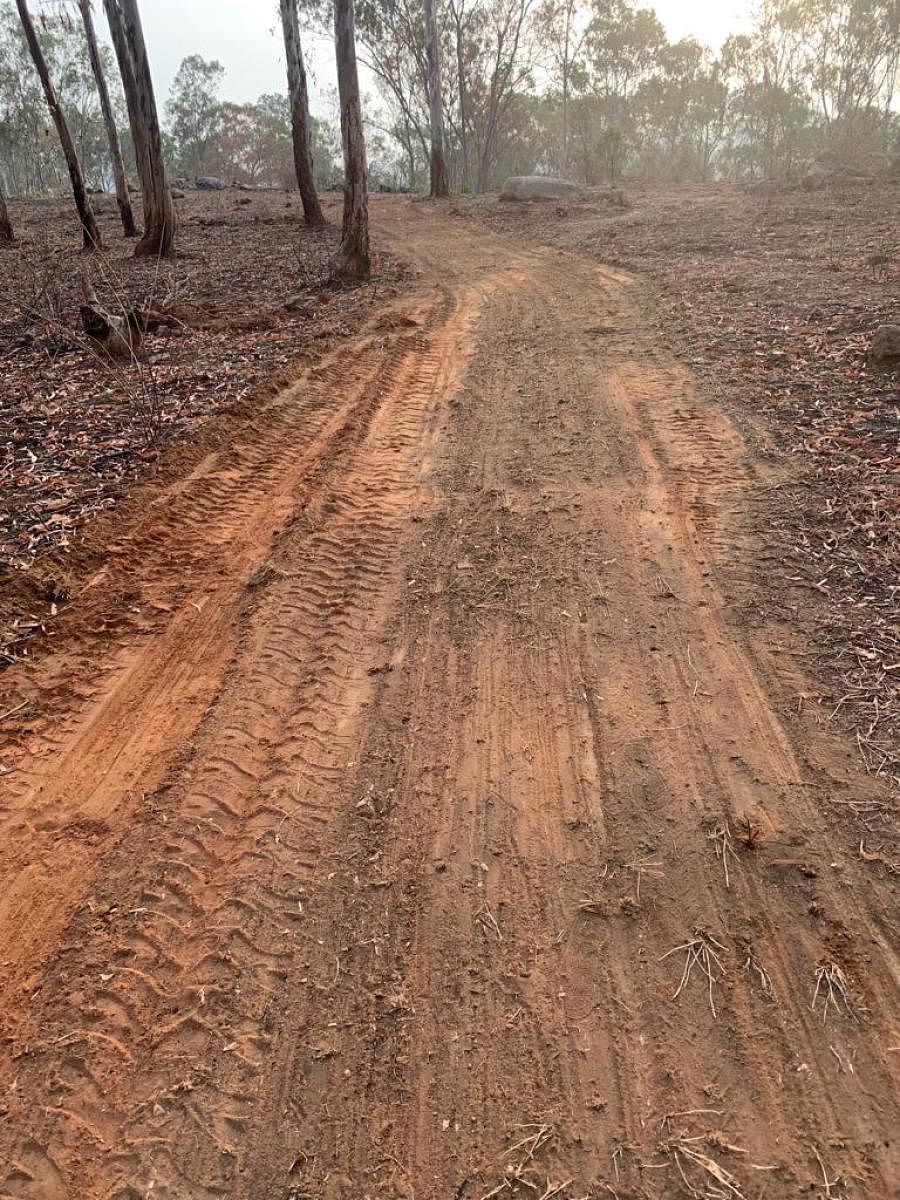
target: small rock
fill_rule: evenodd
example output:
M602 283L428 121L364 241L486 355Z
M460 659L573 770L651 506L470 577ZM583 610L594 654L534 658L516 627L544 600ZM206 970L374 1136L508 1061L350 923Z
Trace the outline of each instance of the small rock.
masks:
M570 198L578 195L581 190L577 183L551 176L514 176L507 178L500 196L501 200L514 200L514 201Z
M203 176L196 179L196 187L200 190L225 190L228 185L220 178Z
M900 324L885 324L878 327L873 334L870 349L873 358L879 362L883 362L900 358Z
M173 199L183 199L186 195L185 191L176 187L174 187L170 189L171 193Z
M801 185L805 191L815 191L822 190L834 174L827 166L820 162L812 162L801 179Z

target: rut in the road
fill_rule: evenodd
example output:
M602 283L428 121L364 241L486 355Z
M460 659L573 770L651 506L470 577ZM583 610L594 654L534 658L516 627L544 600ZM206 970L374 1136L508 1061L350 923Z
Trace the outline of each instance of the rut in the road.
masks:
M889 1198L898 1163L892 1140L891 1004L898 973L889 943L890 889L853 856L826 803L832 788L876 797L826 735L803 741L779 683L775 651L738 624L753 544L739 513L766 476L737 429L647 337L623 276L479 235L410 207L390 232L427 273L408 309L273 403L246 446L207 463L134 531L145 594L169 605L141 641L129 640L68 725L46 721L46 754L26 764L5 825L4 873L33 864L0 909L8 970L0 1196L118 1200L322 1200L705 1195L793 1197L828 1179L832 1196ZM848 989L826 1013L816 987L825 967ZM190 595L166 593L171 565L193 572Z

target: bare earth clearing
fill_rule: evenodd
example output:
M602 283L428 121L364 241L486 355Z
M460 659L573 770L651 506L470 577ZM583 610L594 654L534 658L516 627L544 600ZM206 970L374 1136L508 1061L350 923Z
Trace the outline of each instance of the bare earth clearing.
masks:
M352 290L336 289L329 280L338 229L307 229L299 220L299 199L280 193L190 193L178 202L179 254L161 263L133 258L134 243L122 240L112 197L95 200L107 251L90 259L81 254L70 202L56 201L17 202L11 206L19 241L0 256L0 589L0 667L27 652L33 639L52 629L51 602L75 586L75 559L83 572L94 547L98 566L104 563L111 530L92 530L85 547L81 532L87 519L106 511L135 476L156 468L185 473L198 449L192 445L177 463L171 454L160 464L161 449L175 441L183 443L213 414L244 415L360 325L377 301L396 291L399 269L387 261L372 285ZM143 361L133 366L100 363L81 332L78 309L83 272L88 273L102 301L112 309L164 304L173 318L148 340ZM323 198L329 220L340 222L340 198ZM213 427L200 435L227 440L228 428Z
M890 783L814 700L824 685L801 667L807 643L799 614L763 605L759 503L798 474L750 405L738 421L661 338L647 293L627 270L398 197L374 203L380 241L421 273L267 401L230 416L183 472L162 467L121 509L106 552L37 653L4 672L0 852L0 1196L39 1200L435 1200L533 1197L889 1200L898 1180L896 871L883 842ZM117 627L104 616L121 603L125 579L132 616Z

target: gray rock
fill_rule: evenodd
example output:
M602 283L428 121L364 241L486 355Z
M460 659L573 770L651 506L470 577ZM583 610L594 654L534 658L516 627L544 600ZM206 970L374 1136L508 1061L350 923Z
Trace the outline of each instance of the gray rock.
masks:
M226 182L215 177L208 177L204 176L196 179L196 187L200 190L225 190L228 186Z
M581 189L573 182L552 176L515 176L507 178L500 196L501 200L514 200L514 201L573 198L579 196Z
M826 165L817 161L809 165L801 180L801 185L805 191L815 191L822 190L833 175L833 171Z
M871 341L870 350L873 358L880 363L890 360L900 359L900 324L885 324L876 328Z

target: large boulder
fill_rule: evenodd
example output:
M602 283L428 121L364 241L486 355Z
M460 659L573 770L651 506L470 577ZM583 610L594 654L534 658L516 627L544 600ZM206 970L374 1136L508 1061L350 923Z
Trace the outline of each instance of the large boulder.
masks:
M507 178L499 198L514 201L568 199L576 197L582 190L574 182L551 176L515 176Z
M225 190L228 186L226 182L218 178L204 176L196 179L196 187L200 190Z
M834 173L829 164L814 160L807 168L801 179L801 185L805 191L821 191L833 177Z
M873 358L880 363L900 359L900 324L884 324L876 328L872 339L870 349Z

